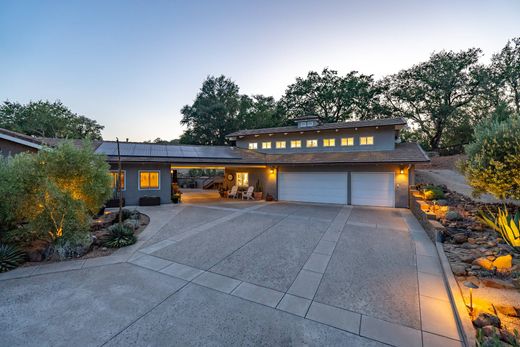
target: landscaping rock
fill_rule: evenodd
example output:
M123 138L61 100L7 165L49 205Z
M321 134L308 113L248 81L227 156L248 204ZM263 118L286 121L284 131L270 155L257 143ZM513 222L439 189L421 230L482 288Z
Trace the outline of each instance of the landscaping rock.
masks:
M487 270L493 270L494 268L493 262L483 257L482 257L475 259L472 263L473 265L477 265Z
M484 336L492 337L495 336L500 336L500 330L496 327L491 325L487 325L481 328Z
M453 239L454 243L458 244L462 244L466 242L468 239L468 238L465 234L461 233L453 235Z
M462 219L461 215L456 211L448 211L445 216L445 219L449 221L457 221Z
M481 281L484 286L499 289L513 289L515 288L513 284L507 281L502 280L494 278L482 278Z
M448 201L444 199L441 199L437 200L437 205L442 206L446 206L448 205Z
M31 244L25 251L30 262L40 262L44 260L48 257L49 253L49 243L45 241L41 240L36 240L31 243Z
M139 221L134 219L128 219L123 222L123 225L133 230L137 230L139 227Z
M511 345L516 346L520 343L519 342L515 335L509 331L505 329L501 329L499 332L499 336L502 341L506 342Z
M454 263L449 265L451 265L452 272L457 276L462 276L466 275L466 266L467 265Z
M473 320L473 324L478 328L482 328L486 326L492 326L498 328L502 327L501 326L501 322L499 318L495 315L489 313L483 312L478 315L478 317Z
M519 317L519 313L517 309L513 306L509 305L495 305L495 308L501 313L507 316L514 317Z
M520 278L516 278L512 279L512 284L516 289L520 289Z
M502 256L500 256L493 261L493 267L494 265L497 269L498 270L510 270L512 267L512 257L509 253L508 255Z

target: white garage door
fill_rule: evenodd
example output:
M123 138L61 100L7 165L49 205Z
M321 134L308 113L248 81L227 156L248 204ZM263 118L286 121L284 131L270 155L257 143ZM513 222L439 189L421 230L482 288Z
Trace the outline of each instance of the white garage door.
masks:
M309 202L330 203L347 204L347 172L322 172L288 173L280 172L278 178L279 196L279 200Z
M394 173L390 172L382 173L371 173L365 172L353 173L351 175L351 191L352 189L351 201L352 205L381 206L394 207L395 194L394 187Z

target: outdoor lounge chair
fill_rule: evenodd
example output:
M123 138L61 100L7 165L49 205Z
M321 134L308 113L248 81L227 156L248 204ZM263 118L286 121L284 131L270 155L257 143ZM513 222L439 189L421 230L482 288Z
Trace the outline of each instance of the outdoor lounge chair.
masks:
M253 186L249 186L247 190L247 191L242 194L242 199L250 200L254 200L253 194L254 188Z
M237 187L236 185L232 187L230 192L228 194L228 198L237 198L238 196L238 185Z

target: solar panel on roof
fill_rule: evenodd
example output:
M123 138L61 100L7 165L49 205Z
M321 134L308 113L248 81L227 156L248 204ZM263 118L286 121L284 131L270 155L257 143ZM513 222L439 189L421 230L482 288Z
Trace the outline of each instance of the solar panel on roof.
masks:
M165 145L146 143L132 143L122 142L120 145L121 156L156 157L187 158L201 158L240 159L240 154L229 147L219 146L194 146L172 145ZM104 142L97 148L96 152L104 155L115 156L117 155L117 144L114 142Z
M166 145L167 152L167 156L172 157L178 157L182 156L182 152L180 148L182 146L169 145L167 147Z

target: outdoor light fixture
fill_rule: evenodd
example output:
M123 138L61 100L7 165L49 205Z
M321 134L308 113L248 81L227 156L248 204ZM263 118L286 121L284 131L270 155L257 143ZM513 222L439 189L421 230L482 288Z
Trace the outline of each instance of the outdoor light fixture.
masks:
M477 289L479 288L477 285L470 281L466 281L463 283L465 287L469 288L469 292L470 304L469 306L470 312L473 312L473 304L472 293L473 289Z
M402 168L400 168L400 174L404 174L404 169Z
M271 167L269 168L270 174L274 174L275 168L273 167Z

